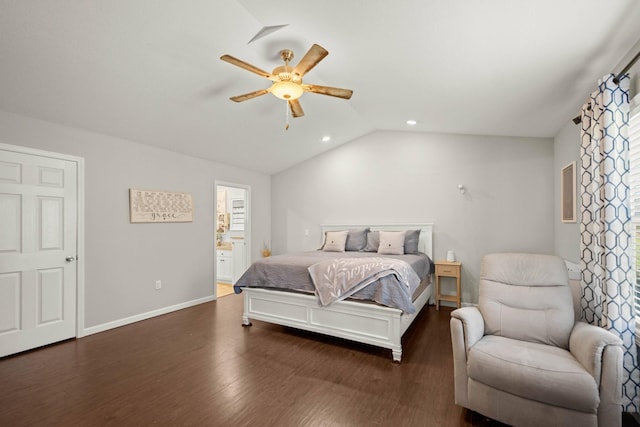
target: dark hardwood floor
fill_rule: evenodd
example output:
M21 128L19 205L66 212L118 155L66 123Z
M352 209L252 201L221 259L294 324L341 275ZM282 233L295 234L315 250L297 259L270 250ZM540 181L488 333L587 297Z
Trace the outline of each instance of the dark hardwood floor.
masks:
M244 426L495 426L502 425L455 405L453 401L453 373L449 326L450 309L426 308L403 337L404 354L402 364L392 363L390 351L256 321L249 327L241 327L242 296L232 295L218 300L109 331L0 359L0 426L145 426L149 425Z

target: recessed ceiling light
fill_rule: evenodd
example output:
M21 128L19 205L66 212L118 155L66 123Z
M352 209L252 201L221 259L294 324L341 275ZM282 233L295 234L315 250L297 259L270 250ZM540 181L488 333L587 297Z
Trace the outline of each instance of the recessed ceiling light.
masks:
M417 124L417 121L415 120L410 120L412 119L406 121L407 126L408 125L413 126Z
M322 137L321 141L327 143L325 142L329 142L331 139L331 137L329 136L325 136L323 137Z

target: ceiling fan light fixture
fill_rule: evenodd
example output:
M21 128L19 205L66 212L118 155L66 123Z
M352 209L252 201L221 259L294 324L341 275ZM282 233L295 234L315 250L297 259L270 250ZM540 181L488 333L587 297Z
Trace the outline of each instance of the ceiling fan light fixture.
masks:
M286 101L298 99L304 92L300 84L295 83L290 81L281 81L277 82L274 82L272 86L268 90L275 96Z
M334 87L309 84L302 84L303 77L330 53L318 44L313 44L296 66L292 68L289 64L293 57L293 51L285 49L280 52L280 56L285 65L277 67L270 73L230 55L222 55L219 59L256 74L273 82L269 88L262 89L237 96L230 97L230 101L241 102L271 93L278 98L287 101L287 121L290 113L295 118L304 116L304 112L298 100L304 92L308 92L345 99L350 99L353 94L352 90Z

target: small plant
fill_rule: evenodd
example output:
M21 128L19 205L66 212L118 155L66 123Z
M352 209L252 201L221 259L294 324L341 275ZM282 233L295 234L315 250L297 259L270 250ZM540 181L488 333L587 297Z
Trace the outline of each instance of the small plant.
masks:
M263 243L263 248L261 252L261 253L263 257L268 257L272 255L271 251L268 246L266 242Z

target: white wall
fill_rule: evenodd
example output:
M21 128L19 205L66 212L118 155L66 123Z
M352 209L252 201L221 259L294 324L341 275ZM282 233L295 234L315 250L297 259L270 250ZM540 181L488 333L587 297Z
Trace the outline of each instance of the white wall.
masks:
M430 134L411 132L375 132L272 176L272 239L274 253L316 249L320 245L320 223L395 223L421 221L434 221L434 250L436 259L444 259L447 249L453 249L463 264L463 302L476 302L480 261L483 254L500 251L524 251L550 253L554 252L553 199L554 152L552 139L494 137ZM464 196L458 191L457 184L463 184L467 190ZM305 237L305 229L311 232Z
M255 242L269 241L270 235L270 176L150 147L132 142L6 113L0 111L0 142L83 157L85 161L86 192L85 197L85 252L86 263L85 286L85 328L92 327L191 301L213 296L215 231L214 227L215 179L252 186L252 235ZM129 224L128 188L139 188L193 193L194 219L193 223L153 224ZM261 245L254 244L251 253L253 260L260 256ZM164 285L160 291L155 290L154 283L159 278Z

